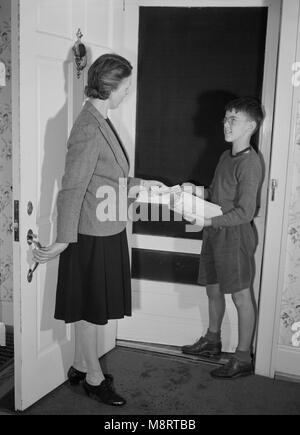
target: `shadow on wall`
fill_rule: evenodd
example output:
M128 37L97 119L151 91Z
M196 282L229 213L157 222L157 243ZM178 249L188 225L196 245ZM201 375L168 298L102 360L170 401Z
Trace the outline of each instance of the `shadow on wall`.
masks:
M195 136L199 138L199 146L201 150L198 161L195 164L190 174L190 180L202 185L207 186L211 183L217 163L221 155L229 146L224 139L223 127L222 122L225 115L225 106L231 101L237 98L237 95L223 90L212 90L200 94L197 98L197 110L193 119Z
M69 66L73 61L73 55L71 49L63 65L65 102L57 113L46 121L44 133L44 141L43 145L44 155L41 171L41 180L40 201L37 212L38 220L38 234L40 243L44 246L54 242L56 235L56 202L58 191L60 190L62 177L64 172L65 160L67 149L67 140L69 132L69 103L68 99L69 89ZM64 323L60 322L54 322L55 299L56 293L56 280L52 278L57 276L58 262L58 258L45 265L40 265L39 268L45 268L45 275L43 279L46 285L43 289L40 325L40 331L45 334L41 338L47 346L47 334L51 334L51 339L60 342L66 337L66 329ZM42 104L47 104L47 101L42 101ZM56 86L62 86L58 82Z

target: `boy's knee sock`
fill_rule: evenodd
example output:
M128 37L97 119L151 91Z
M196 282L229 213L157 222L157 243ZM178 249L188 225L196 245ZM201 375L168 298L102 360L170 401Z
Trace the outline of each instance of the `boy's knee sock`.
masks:
M250 363L252 362L252 359L250 350L248 351L241 351L237 349L234 355L239 361Z
M217 333L212 332L208 329L206 334L205 337L207 340L213 343L219 343L221 340L221 332L217 332Z

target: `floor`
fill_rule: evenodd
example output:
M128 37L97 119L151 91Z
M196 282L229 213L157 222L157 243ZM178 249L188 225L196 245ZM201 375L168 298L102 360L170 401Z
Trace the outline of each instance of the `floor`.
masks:
M6 365L6 367L0 371L0 415L8 414L12 414L14 410L14 398L10 398L14 388L14 365L12 360L10 363ZM3 404L1 405L2 400Z
M0 347L0 402L2 397L9 395L14 387L14 347L13 328L6 325L6 347ZM10 405L3 409L2 410L0 406L0 415L12 414L13 407Z
M114 377L116 390L127 399L127 405L121 408L116 408L105 405L87 397L84 392L82 386L71 387L67 382L22 413L26 415L159 415L300 415L300 384L279 380L274 380L258 376L237 379L233 381L215 380L210 375L210 371L216 366L210 362L205 362L194 359L188 359L140 350L126 348L119 346L101 359L101 364L105 372L112 373ZM9 382L5 382L8 389L5 395L0 396L0 413L13 413L13 390L9 388Z

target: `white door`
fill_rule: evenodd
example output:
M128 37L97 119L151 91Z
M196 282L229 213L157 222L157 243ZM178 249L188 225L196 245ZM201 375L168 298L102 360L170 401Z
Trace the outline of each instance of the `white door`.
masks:
M19 209L19 234L15 224L14 259L14 322L15 344L15 408L22 411L66 380L66 373L73 360L73 339L72 328L54 319L54 310L58 260L38 267L31 282L28 281L28 270L33 267L31 249L27 242L27 233L31 229L43 246L55 241L56 223L56 198L64 168L67 139L74 120L80 110L84 97L84 74L79 79L74 64L72 47L76 39L76 33L79 27L84 35L83 41L88 49L89 64L100 54L110 51L114 42L113 15L119 1L113 3L109 0L13 0L13 63L14 91L13 98L14 162L14 200ZM115 346L116 322L112 322L111 327L104 330L99 327L101 344L99 356ZM15 209L15 222L18 217Z
M260 149L265 161L265 181L262 192L262 198L260 214L255 221L259 234L259 246L256 253L256 278L254 283L256 298L258 300L264 234L264 226L266 211L269 165L270 159L277 58L281 0L243 0L239 1L227 0L125 0L125 18L123 42L123 54L133 62L134 67L133 94L123 107L121 135L126 141L126 146L133 166L135 155L135 137L136 119L138 52L139 8L156 6L173 7L268 7L268 20L262 101L265 107L267 116L261 130ZM117 339L125 345L136 346L137 342L179 346L188 343L192 343L207 326L208 320L207 297L204 289L200 290L199 286L187 285L149 280L134 279L132 283L133 287L133 303L134 311L132 319L126 319L119 322ZM197 240L190 240L168 237L161 237L148 235L130 234L130 244L132 248L191 254L199 254L201 250L201 243ZM227 299L227 309L223 325L223 351L233 352L237 344L238 329L237 324L237 314L230 296Z

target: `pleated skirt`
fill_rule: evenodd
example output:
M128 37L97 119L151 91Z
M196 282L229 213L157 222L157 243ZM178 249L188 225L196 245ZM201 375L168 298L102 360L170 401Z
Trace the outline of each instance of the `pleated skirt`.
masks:
M131 294L131 279L128 246L126 230L118 234L104 237L84 235L79 234L77 243L71 243L68 247L60 256L56 297L55 318L71 324L82 320L99 325L104 325L111 319L120 319L131 315L132 311Z

